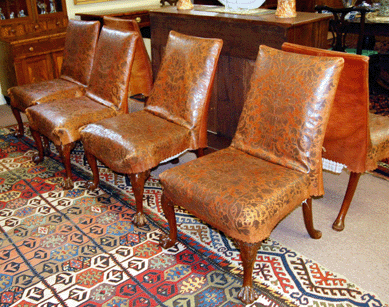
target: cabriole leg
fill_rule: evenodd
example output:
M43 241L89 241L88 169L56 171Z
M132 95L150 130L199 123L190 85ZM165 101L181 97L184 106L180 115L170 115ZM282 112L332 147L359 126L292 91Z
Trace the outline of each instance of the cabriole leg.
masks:
M139 227L145 225L147 220L143 212L143 202L144 186L145 182L149 176L150 174L150 170L148 170L148 171L129 175L130 177L131 184L134 192L136 205L136 213L133 219L133 224Z
M16 119L18 124L18 128L16 132L15 130L15 136L18 137L22 137L24 134L24 125L21 117L20 110L16 108L12 107L12 105L11 104L11 109L15 118Z
M86 182L85 187L87 189L92 191L96 189L98 189L97 188L99 184L99 170L98 170L96 157L90 153L86 151L85 150L85 154L88 162L93 174L93 179Z
M162 235L159 241L159 243L162 247L166 249L171 247L175 244L177 237L177 227L175 214L174 209L174 204L171 203L164 194L162 196L161 203L164 214L167 219L169 225L170 231L171 232L167 235Z
M65 167L66 173L66 175L62 184L61 185L62 188L66 190L72 189L74 186L74 184L71 178L72 176L71 168L70 153L71 151L74 147L74 143L68 143L70 144L63 145L56 147L58 148L62 158L63 163Z
M36 130L30 127L30 130L33 137L34 138L36 147L38 151L38 153L33 156L32 159L34 163L39 163L43 161L44 157L44 151L41 138L41 134Z
M312 198L308 198L305 202L304 201L302 206L303 210L304 220L307 231L312 239L320 239L322 235L321 231L315 229L313 225L312 206Z

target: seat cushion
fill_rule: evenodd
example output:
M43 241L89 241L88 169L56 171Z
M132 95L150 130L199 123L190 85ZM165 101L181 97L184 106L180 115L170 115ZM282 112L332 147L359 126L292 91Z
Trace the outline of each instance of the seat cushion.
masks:
M51 103L36 105L29 108L25 111L30 122L30 126L53 141L55 145L65 145L76 141L80 139L79 128L91 123L98 121L105 118L115 116L118 112L114 109L100 104L84 96L82 97L58 100Z
M190 130L186 128L156 116L146 111L141 111L118 116L114 118L108 119L86 126L81 132L82 140L85 150L92 154L107 166L114 171L127 174L144 172L156 166L162 161L174 156L189 148L190 142Z
M83 95L85 91L84 87L75 83L61 79L53 79L55 80L50 80L36 83L17 86L11 88L7 91L11 97L11 103L12 107L16 108L25 113L25 109L31 106L42 103L58 99L65 99L73 97L78 97Z
M236 149L230 147L170 169L160 174L160 179L164 189L165 196L175 204L183 207L211 225L216 227L232 238L251 243L258 242L267 238L276 224L304 200L309 197L309 188L310 182L309 175L304 173L262 160Z
M389 157L389 117L370 113L369 116L369 121L371 144L371 149L368 151L366 165L367 170L373 170L377 168L377 162Z

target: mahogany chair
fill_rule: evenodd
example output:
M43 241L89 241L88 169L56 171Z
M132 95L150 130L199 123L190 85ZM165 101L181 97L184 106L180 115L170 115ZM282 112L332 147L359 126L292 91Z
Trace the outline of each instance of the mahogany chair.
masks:
M94 57L101 24L97 21L89 21L69 20L66 34L64 51L60 77L57 79L28 84L13 87L7 90L11 100L11 108L18 123L18 129L15 134L17 137L24 136L24 127L20 112L26 113L26 108L34 105L49 102L58 99L62 99L81 96L85 94L85 89L89 82Z
M375 114L369 112L369 57L365 56L320 49L287 43L283 43L282 50L290 52L324 57L343 57L345 62L341 75L324 141L325 150L323 157L336 162L344 164L350 172L348 187L338 216L332 226L334 230L341 231L346 227L344 222L361 174L367 171L371 171L377 168L377 162L389 157L389 117Z
M219 39L208 39L189 36L172 31L169 35L163 59L151 93L144 110L100 121L87 126L81 131L81 137L87 158L93 172L93 180L86 183L87 188L92 190L97 188L99 181L99 177L96 158L111 169L116 172L128 175L134 191L136 206L136 213L132 222L139 227L146 223L146 218L143 212L143 200L144 184L150 174L150 170L160 163L173 158L187 150L195 150L198 157L203 155L203 150L207 145L207 116L210 97L218 60L223 42Z
M153 79L152 68L149 56L146 49L143 39L139 39L137 43L134 60L132 67L130 80L129 97L134 96L141 97L145 99L149 96L152 88L153 83ZM103 19L104 26L124 30L133 31L137 32L140 38L143 38L137 22L132 19L127 19L105 16Z
M44 153L40 136L42 135L53 141L61 155L66 171L66 175L62 187L70 190L73 186L71 175L70 152L80 137L79 129L88 124L123 113L127 113L128 107L127 101L130 73L135 51L136 42L140 38L136 32L124 31L103 27L100 33L90 79L84 96L57 100L53 102L29 107L26 111L27 116L30 122L30 128L39 153L32 160L37 163L41 162L44 158Z
M312 196L323 195L321 151L325 131L340 72L343 66L343 60L298 55L281 51L264 46L260 46L251 81L250 87L233 141L229 147L160 173L160 180L163 187L162 207L170 227L170 234L160 237L160 243L165 249L173 246L177 238L177 226L175 216L174 205L182 206L197 217L234 239L240 250L244 273L243 287L237 296L245 304L253 303L258 296L252 286L252 275L257 253L262 241L268 237L273 229L280 221L305 200L303 207L305 225L311 237L317 239L321 237L321 232L314 229L312 218Z

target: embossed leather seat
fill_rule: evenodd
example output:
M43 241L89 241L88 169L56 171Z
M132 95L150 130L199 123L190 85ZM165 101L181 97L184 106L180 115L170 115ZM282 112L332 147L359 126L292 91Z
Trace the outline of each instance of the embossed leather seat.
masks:
M59 100L49 103L36 105L28 108L25 112L30 122L30 126L39 154L33 158L35 162L42 162L44 154L40 136L42 135L54 142L62 156L66 171L66 175L63 187L68 190L74 186L71 177L70 152L74 145L80 138L79 129L88 124L123 113L127 113L128 107L127 101L130 73L135 51L135 47L139 36L136 32L124 31L103 27L100 33L93 64L91 77L84 96Z
M26 108L38 104L44 103L58 99L77 97L84 95L86 86L89 82L96 46L100 28L100 23L97 21L89 21L69 20L66 34L61 73L60 77L56 79L29 84L12 87L8 91L11 101L11 107L14 115L18 123L18 129L15 136L23 136L24 132L23 122L21 118L20 112L25 113Z
M336 94L324 142L325 151L322 156L333 161L345 164L350 172L350 177L346 193L339 213L333 225L333 229L339 231L344 230L344 221L358 183L361 174L376 169L378 161L389 157L389 117L369 113L369 75L369 57L297 45L285 42L282 47L284 51L318 56L337 57L343 57L345 62Z
M343 66L343 60L296 55L261 45L247 96L236 132L230 147L221 150L160 173L160 180L163 186L162 207L170 226L170 235L161 237L160 244L166 248L173 246L177 237L177 228L174 210L174 205L179 205L235 240L240 249L244 272L243 287L237 297L247 304L251 303L258 297L252 286L252 274L257 252L263 240L267 238L276 224L305 200L303 207L305 225L311 237L320 239L321 233L314 229L312 219L312 196L323 195L321 151L325 131L340 72Z
M221 39L205 39L185 35L171 31L166 45L165 54L151 93L144 110L100 121L85 127L81 132L81 137L87 158L93 172L93 180L87 183L88 189L94 189L98 186L99 180L96 158L114 171L129 175L135 196L136 204L136 214L132 222L139 226L144 225L146 221L143 211L143 196L144 184L150 173L150 169L156 166L161 162L176 156L186 150L196 150L198 155L202 155L203 150L207 145L207 115L212 86L222 43Z
M134 61L132 67L130 81L129 96L141 95L145 98L149 96L152 88L153 82L152 68L149 56L146 49L143 39L140 39L137 42ZM104 26L119 29L137 32L140 38L142 37L142 35L137 22L132 19L127 19L105 16L103 19Z

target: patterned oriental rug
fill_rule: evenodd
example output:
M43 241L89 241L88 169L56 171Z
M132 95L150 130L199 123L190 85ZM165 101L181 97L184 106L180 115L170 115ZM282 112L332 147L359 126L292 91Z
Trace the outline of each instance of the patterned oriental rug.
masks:
M64 170L53 146L51 155L38 165L31 162L31 157L35 151L31 137L26 129L26 137L18 139L13 136L14 128L0 128L0 306L6 307L11 306L86 306L243 306L235 297L242 283L242 273L239 254L233 243L222 234L207 226L181 209L177 209L179 232L179 243L174 247L164 251L158 244L159 235L168 228L160 206L161 188L156 178L149 178L145 190L145 209L148 216L148 224L140 228L134 226L130 221L134 213L134 198L129 184L123 176L113 173L100 164L100 171L102 179L101 188L93 192L84 189L83 184L91 175L83 153L82 145L78 145L72 153L75 188L66 192L56 187ZM259 300L250 306L387 306L373 294L364 291L344 277L328 271L319 264L268 238L259 251L255 268L255 286L260 294Z

